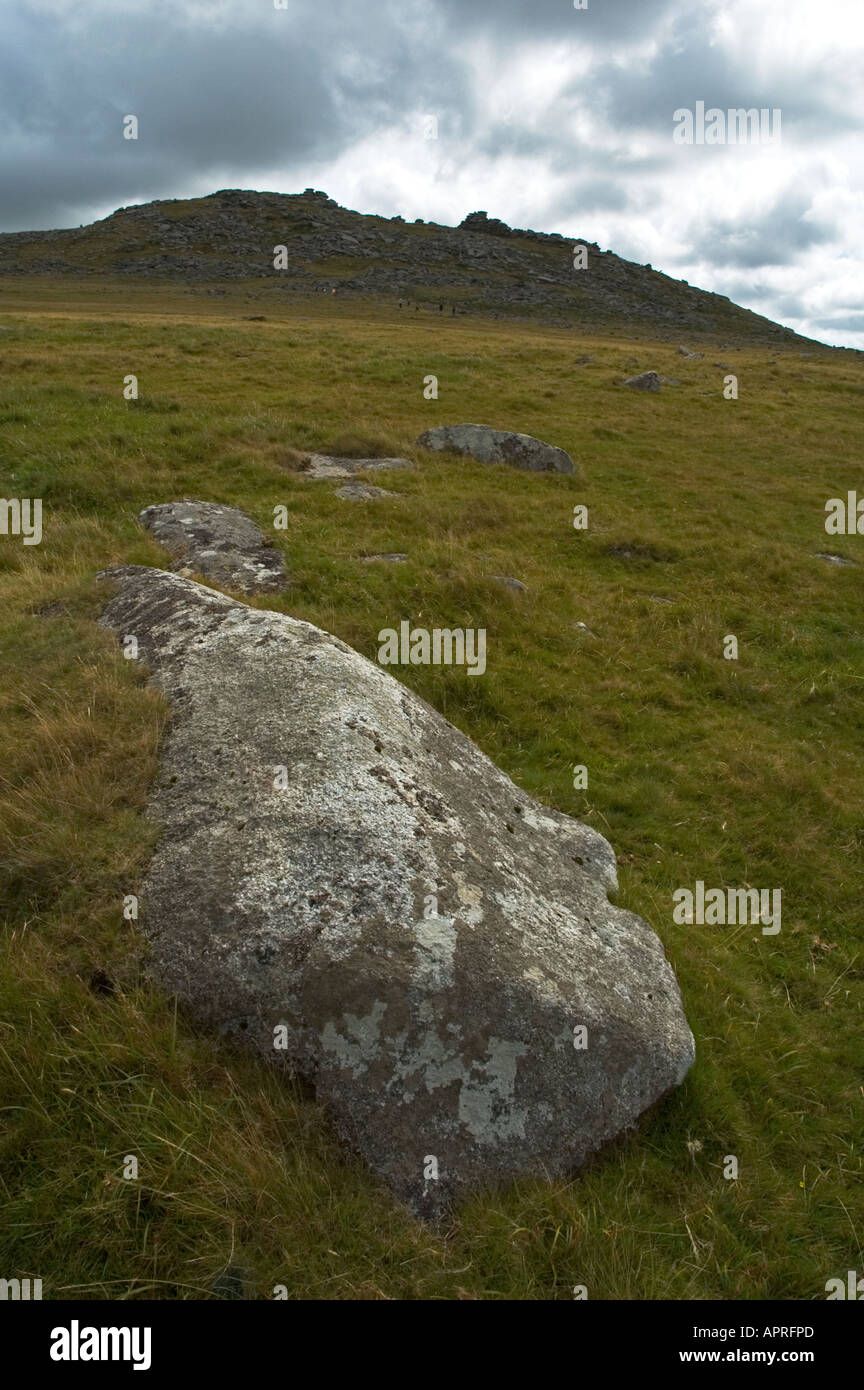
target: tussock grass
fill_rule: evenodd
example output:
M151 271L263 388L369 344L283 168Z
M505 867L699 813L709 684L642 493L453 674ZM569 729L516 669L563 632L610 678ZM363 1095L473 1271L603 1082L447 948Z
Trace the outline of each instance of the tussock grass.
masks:
M862 1266L861 912L864 835L864 552L859 538L825 536L823 502L857 485L862 375L857 357L711 347L697 364L678 359L674 346L428 317L309 300L250 325L242 292L215 302L156 287L106 291L42 286L8 295L0 354L1 495L44 498L44 541L37 548L0 536L0 707L4 734L0 784L0 1114L0 1274L42 1277L46 1298L268 1297L279 1283L296 1299L559 1299L585 1283L591 1298L821 1298L826 1278ZM449 668L411 668L398 672L536 797L603 830L620 856L621 902L655 925L676 968L699 1052L691 1077L629 1136L568 1182L526 1182L475 1197L440 1232L421 1229L336 1143L315 1101L261 1064L196 1031L145 982L142 940L121 909L139 881L158 832L143 815L168 709L95 622L102 599L94 574L111 563L167 564L163 550L134 523L140 508L184 495L241 506L269 531L275 505L287 506L291 526L271 534L286 553L290 592L256 601L322 625L374 659L379 631L405 618L424 626L487 628L488 673L481 681ZM411 442L429 425L474 419L539 435L573 453L584 477L535 476L418 451ZM673 925L672 892L699 879L710 885L783 888L783 932ZM303 451L411 456L417 469L386 476L397 498L356 506L294 470ZM651 367L682 382L652 397L621 390L622 376ZM742 397L727 403L715 359L734 364ZM404 565L363 564L364 554L407 551ZM822 549L857 561L842 569L812 557ZM138 405L121 397L126 374L139 376ZM574 504L589 506L589 531L572 529ZM739 661L722 660L725 634L738 635ZM423 377L439 376L440 400L423 400ZM572 767L589 766L589 790L573 790ZM727 1154L739 1157L739 1181L722 1178ZM501 589L500 574L523 580L527 595ZM125 1155L138 1156L138 1181L122 1178Z

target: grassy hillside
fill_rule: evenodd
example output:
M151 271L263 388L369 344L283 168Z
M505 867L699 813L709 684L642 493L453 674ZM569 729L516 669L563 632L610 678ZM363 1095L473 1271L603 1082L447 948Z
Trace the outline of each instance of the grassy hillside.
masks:
M44 499L42 545L0 535L0 903L5 947L0 968L0 1273L43 1278L45 1298L268 1297L279 1283L296 1299L566 1299L583 1283L591 1299L823 1298L826 1278L864 1267L861 1138L864 664L864 539L825 536L823 503L861 484L862 359L846 354L710 349L698 363L677 357L673 346L353 307L316 299L254 324L241 295L196 303L180 293L39 287L16 286L0 305L0 495ZM486 678L451 668L397 668L397 674L470 736L528 792L602 830L620 857L621 902L653 923L678 975L698 1054L689 1079L628 1138L567 1183L527 1182L474 1199L440 1232L421 1228L334 1141L313 1099L246 1057L194 1030L143 982L141 938L122 915L123 895L135 891L157 833L143 816L167 709L95 621L103 597L93 575L114 562L165 565L165 553L135 525L140 508L186 495L238 505L271 530L274 505L288 506L290 529L273 532L293 581L287 596L254 601L317 623L374 659L378 630L407 618L426 626L487 628ZM568 449L583 476L538 476L421 454L410 443L427 426L464 420L518 428ZM783 889L783 931L673 924L672 892L695 883ZM354 505L293 471L293 449L409 454L418 468L375 479L400 496ZM656 396L623 391L620 377L651 368L681 381ZM720 361L739 376L740 400L725 401ZM405 565L364 563L364 554L407 551ZM573 790L573 764L588 765L589 791ZM574 504L589 506L589 531L572 529ZM813 556L829 549L857 562L841 568ZM738 636L739 661L723 660L725 635ZM523 580L527 595L502 589L496 574ZM723 1179L724 1156L738 1156L739 1181ZM122 397L126 375L139 377L138 403ZM123 1179L126 1154L139 1156L139 1180ZM426 375L439 376L439 400L423 399Z

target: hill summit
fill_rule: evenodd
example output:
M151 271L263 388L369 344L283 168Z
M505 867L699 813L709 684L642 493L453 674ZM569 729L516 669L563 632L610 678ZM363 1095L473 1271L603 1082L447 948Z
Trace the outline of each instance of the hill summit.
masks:
M323 291L441 308L442 312L480 314L585 328L624 328L658 337L706 334L737 342L802 343L811 341L716 294L704 291L579 238L514 228L482 211L470 212L458 226L362 214L342 207L325 193L310 188L297 195L236 189L188 200L161 200L123 208L90 225L75 229L0 234L0 277L30 275L131 276L203 286L249 281L283 298Z

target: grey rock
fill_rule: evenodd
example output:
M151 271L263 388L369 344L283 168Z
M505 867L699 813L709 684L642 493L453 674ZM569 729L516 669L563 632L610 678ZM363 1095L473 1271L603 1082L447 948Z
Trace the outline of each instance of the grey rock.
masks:
M102 575L117 586L100 622L120 637L132 633L172 711L149 811L164 829L140 893L151 975L203 1026L231 1036L311 1082L343 1140L418 1214L436 1217L461 1193L520 1176L568 1175L686 1076L695 1052L677 984L658 937L642 919L608 901L617 886L615 855L601 834L524 794L457 729L383 669L311 624L243 604L168 572L129 566ZM573 1046L578 1026L587 1028L587 1049ZM423 1178L431 1155L439 1178Z
M679 346L677 350L678 354L679 355L691 360L699 360L705 355L691 350L690 350L684 346Z
M349 500L370 500L378 498L399 496L400 495L374 485L361 482L351 482L335 490L336 496Z
M138 519L168 551L174 563L173 568L186 575L196 573L212 581L245 594L276 592L285 588L287 582L282 554L247 515L240 510L221 504L184 499L177 502L149 506L140 513Z
M681 384L679 380L674 378L664 376L660 378L662 384L667 385L671 385L676 386Z
M502 585L516 592L524 593L528 592L528 586L514 577L497 575L492 577Z
M626 380L623 384L636 390L647 391L661 391L661 379L659 375L656 371L648 371Z
M437 451L447 451L467 455L485 463L503 463L528 471L574 473L574 462L565 451L525 434L500 430L481 424L462 424L434 428L426 431L415 441L418 446Z
M854 561L836 554L823 552L814 553L814 558L820 558L832 564L844 566L854 565Z
M315 479L350 479L360 472L394 469L409 469L414 466L410 460L402 458L357 458L329 456L310 452L305 458L300 470L302 476Z
M360 557L364 563L382 562L391 563L402 563L408 561L408 555L405 553L380 553Z

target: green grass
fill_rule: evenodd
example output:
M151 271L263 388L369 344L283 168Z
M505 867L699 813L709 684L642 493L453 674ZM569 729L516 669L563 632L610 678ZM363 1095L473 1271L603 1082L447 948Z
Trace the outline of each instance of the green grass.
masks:
M44 541L36 548L0 535L0 698L4 733L0 785L0 908L5 926L0 981L0 1275L42 1277L45 1298L225 1297L235 1271L247 1296L340 1299L566 1299L583 1283L592 1299L824 1298L825 1279L862 1266L862 852L864 848L864 541L824 534L824 501L860 484L861 364L854 356L708 347L702 362L684 362L670 346L307 301L250 325L244 290L220 300L136 284L116 290L12 283L0 310L0 487L1 495L44 499ZM664 941L697 1042L697 1062L684 1085L572 1182L526 1182L475 1197L440 1231L421 1228L335 1141L313 1099L255 1061L196 1031L143 981L143 944L122 912L156 840L144 811L168 709L95 622L101 600L94 573L117 562L165 565L165 554L134 520L141 507L184 495L239 505L270 531L275 505L288 507L289 530L272 532L292 579L286 596L254 601L317 623L375 659L378 631L407 618L426 627L486 627L489 652L483 681L451 668L399 668L398 675L464 730L530 794L601 829L620 856L621 903L647 917ZM467 419L521 429L568 449L582 468L575 478L525 474L417 452L411 441L430 425ZM783 889L783 932L673 925L672 891L694 883ZM409 454L419 466L383 480L399 497L355 506L292 470L292 449ZM621 390L620 377L651 367L683 383L650 397ZM725 402L717 360L734 364L741 399ZM407 551L406 565L363 564L365 553ZM857 565L839 569L812 557L820 549L848 555ZM588 504L589 531L572 529L574 504ZM125 375L139 377L138 404L122 399ZM738 635L739 661L722 659L725 634ZM589 790L573 790L572 767L587 764ZM439 401L423 399L423 378L439 376ZM494 581L503 573L530 586L516 595ZM124 1155L138 1155L138 1181L123 1179ZM722 1177L727 1154L739 1158L738 1182Z

